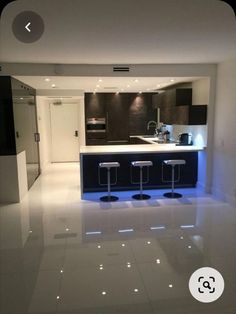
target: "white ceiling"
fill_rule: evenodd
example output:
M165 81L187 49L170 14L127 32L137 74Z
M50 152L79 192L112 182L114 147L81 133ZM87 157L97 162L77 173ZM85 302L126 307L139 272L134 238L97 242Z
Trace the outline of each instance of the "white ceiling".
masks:
M159 78L147 77L136 78L128 77L65 77L67 76L61 77L55 76L51 77L35 76L16 76L16 78L25 83L31 86L36 89L47 90L49 89L54 90L81 90L87 92L141 92L151 92L156 90L160 90L165 87L178 83L191 82L200 79L200 77L157 77Z
M236 29L235 16L232 8L223 1L215 0L103 0L96 1L92 0L54 0L46 1L30 0L32 1L23 0L11 3L4 11L1 21L1 58L3 62L63 63L100 64L128 64L181 63L217 63L230 58L236 57ZM45 24L45 31L43 37L37 42L33 44L24 44L17 41L12 32L11 27L14 17L24 9L36 11L43 17Z

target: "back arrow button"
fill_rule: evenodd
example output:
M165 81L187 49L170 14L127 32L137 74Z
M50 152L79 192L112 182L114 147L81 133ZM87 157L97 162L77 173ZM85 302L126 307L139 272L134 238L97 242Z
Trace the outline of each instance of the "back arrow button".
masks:
M28 27L32 24L31 23L30 21L25 27L25 29L29 32L31 32L31 29Z
M21 42L26 43L33 43L40 39L44 32L44 22L40 15L39 16L36 12L30 11L24 11L15 16L12 25L12 29L13 33L17 39Z

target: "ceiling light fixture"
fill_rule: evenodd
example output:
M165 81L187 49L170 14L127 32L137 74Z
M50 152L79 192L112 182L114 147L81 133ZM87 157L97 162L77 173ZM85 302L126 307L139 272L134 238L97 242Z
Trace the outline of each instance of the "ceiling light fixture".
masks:
M135 79L134 82L137 83L140 81L137 79Z
M51 87L54 88L57 86L54 84L52 84Z
M99 78L99 82L102 82L104 80L100 79Z

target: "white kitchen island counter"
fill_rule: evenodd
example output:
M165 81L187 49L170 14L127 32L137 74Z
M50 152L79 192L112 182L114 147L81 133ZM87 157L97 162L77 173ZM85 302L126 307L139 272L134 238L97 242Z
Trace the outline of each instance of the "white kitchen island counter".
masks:
M196 152L204 150L205 148L203 147L191 145L192 146L177 146L174 144L160 144L154 143L156 144L148 144L126 145L115 145L93 146L81 146L80 149L80 154L84 155L101 154L115 154L120 153L118 154L140 153L163 153L192 152Z
M197 182L198 170L198 152L204 150L204 147L194 146L178 146L174 143L163 144L153 143L148 139L146 144L114 145L94 146L83 146L80 148L81 190L82 195L87 192L93 192L106 191L106 187L105 183L107 174L105 169L99 169L99 163L104 162L119 162L120 166L118 172L117 183L113 172L112 182L116 182L116 184L112 186L112 190L122 191L128 190L137 189L137 184L131 183L139 180L139 173L135 174L135 179L133 180L131 173L136 170L131 169L131 162L136 161L144 160L152 161L153 165L149 174L149 178L145 187L150 189L165 188L170 187L170 177L171 175L169 167L163 167L163 161L171 159L183 159L186 161L186 165L181 168L181 177L176 186L181 187L195 187Z

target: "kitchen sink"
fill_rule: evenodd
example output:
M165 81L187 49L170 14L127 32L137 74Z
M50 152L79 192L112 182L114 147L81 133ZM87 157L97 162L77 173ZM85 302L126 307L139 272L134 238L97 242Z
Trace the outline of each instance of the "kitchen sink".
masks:
M171 141L165 142L158 140L153 140L151 141L159 144L175 144L178 142L174 141Z

